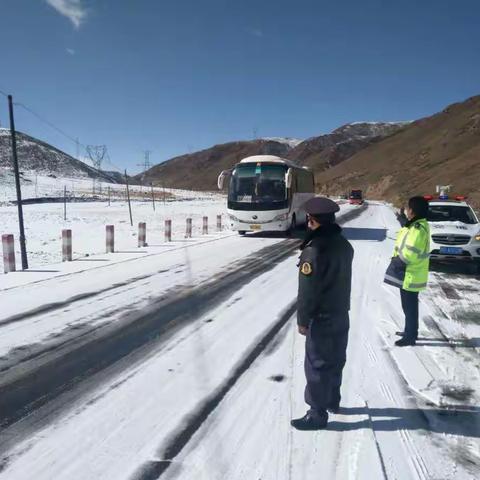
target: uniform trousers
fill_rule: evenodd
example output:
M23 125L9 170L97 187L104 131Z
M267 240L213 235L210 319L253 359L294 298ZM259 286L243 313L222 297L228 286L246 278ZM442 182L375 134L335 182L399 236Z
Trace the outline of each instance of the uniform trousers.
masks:
M402 308L405 315L405 322L404 337L412 340L416 340L418 336L419 298L419 292L411 292L400 288L401 300Z
M320 315L311 322L306 336L305 357L304 367L307 382L305 390L305 401L310 407L310 413L315 416L322 417L328 416L326 409L339 406L341 398L340 389L342 381L342 373L346 360L346 353L348 341L349 321L349 316L347 312Z

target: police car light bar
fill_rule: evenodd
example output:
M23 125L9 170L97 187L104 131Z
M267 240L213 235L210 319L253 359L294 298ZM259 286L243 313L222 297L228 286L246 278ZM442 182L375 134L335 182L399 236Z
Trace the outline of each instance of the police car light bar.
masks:
M467 200L468 197L464 195L457 195L453 197L455 201L463 201ZM423 197L425 200L430 201L434 200L435 197L432 195L424 195ZM443 195L439 195L438 198L440 200L448 200L449 198L449 196L444 194Z

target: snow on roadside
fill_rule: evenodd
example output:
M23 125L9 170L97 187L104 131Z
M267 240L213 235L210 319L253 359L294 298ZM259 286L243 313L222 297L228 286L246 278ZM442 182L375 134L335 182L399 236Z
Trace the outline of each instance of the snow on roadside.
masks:
M254 345L296 295L296 273L295 258L290 258L240 289L234 297L220 304L198 320L196 324L187 327L140 365L133 365L80 401L73 405L70 412L15 448L10 455L11 460L0 473L0 478L48 480L68 476L69 480L89 478L115 479L128 478L143 462L151 459L162 444L202 402L216 386L222 383L248 348Z
M112 202L110 206L104 202L67 203L67 221L64 220L62 203L24 205L24 213L28 255L30 268L61 262L61 229L71 229L73 241L73 258L105 252L105 225L110 224L115 225L115 241L117 250L131 250L137 247L138 222L147 222L147 243L154 244L164 243L164 219L172 219L172 238L177 239L184 238L186 218L190 217L193 221L193 236L201 235L202 216L209 216L209 228L213 233L216 229L216 216L225 212L225 201L221 196L158 203L154 212L151 202L132 202L133 228L130 224L128 206L127 202ZM16 255L18 265L20 256L16 205L0 206L0 234L11 233L15 236ZM3 258L0 262L0 269L3 269Z
M276 351L270 352L240 382L230 397L236 404L224 402L204 426L213 452L219 467L239 474L238 478L313 478L320 470L330 478L383 478L376 454L378 448L384 456L389 477L407 479L428 478L429 472L437 478L473 478L465 474L458 455L476 454L474 442L479 439L463 429L460 420L465 410L444 424L438 422L438 408L424 405L405 388L404 377L413 392L421 392L428 375L442 379L454 378L459 367L471 373L478 363L466 364L458 349L435 345L401 349L392 346L403 321L397 292L383 285L382 280L398 226L393 212L383 205L371 205L360 217L349 222L346 233L355 245L356 252L350 349L344 385L344 412L333 420L330 431L311 434L293 433L288 426L289 417L303 412L301 390L304 380L301 368L302 340L289 330ZM0 474L0 478L59 478L68 473L69 478L127 478L142 461L157 460L160 446L197 406L199 401L225 378L237 358L274 319L286 302L292 300L296 293L295 258L290 258L244 287L193 325L180 332L167 348L100 387L95 396L15 449L12 460ZM194 478L188 473L195 472L195 478L217 478L211 462L197 461L188 446L183 465L185 469L183 478ZM434 277L431 289L422 296L421 337L437 334L425 320L432 311L427 301L440 299ZM200 255L192 264L196 273L200 260L207 265L219 259L215 256ZM238 256L245 254L239 249L253 241L234 236L229 241L235 239ZM270 375L285 374L287 382L273 383ZM436 422L425 422L423 415L432 417ZM277 458L264 456L269 452L276 452ZM255 428L245 428L249 418Z

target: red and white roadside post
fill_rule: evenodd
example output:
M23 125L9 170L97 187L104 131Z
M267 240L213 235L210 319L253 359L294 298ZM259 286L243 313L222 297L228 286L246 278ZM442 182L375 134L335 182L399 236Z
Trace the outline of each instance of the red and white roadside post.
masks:
M146 239L146 223L141 221L138 225L138 247L145 247L147 246Z
M217 232L221 232L222 230L222 215L217 215L217 223L216 221Z
M185 238L192 238L192 218L187 218L186 221L186 233Z
M4 273L7 273L16 271L15 253L14 244L14 236L11 234L3 234L2 237L3 259L4 267Z
M114 253L114 225L106 225L106 253Z
M202 233L203 235L207 235L208 233L208 218L209 217L205 216L203 218L203 224Z
M72 230L68 229L64 229L63 231L62 229L62 261L65 262L69 261L68 262L72 261Z
M171 242L172 238L171 220L165 220L165 241L167 242Z

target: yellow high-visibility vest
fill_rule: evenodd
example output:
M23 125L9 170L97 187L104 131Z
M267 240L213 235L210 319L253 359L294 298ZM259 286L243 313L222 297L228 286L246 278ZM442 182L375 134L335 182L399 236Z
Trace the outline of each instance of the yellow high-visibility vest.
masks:
M428 222L424 219L419 219L402 228L398 234L395 245L393 258L398 257L406 267L405 269L397 269L398 274L392 274L391 270L387 273L386 279L387 283L394 284L407 291L418 292L426 289L428 280L430 249L430 228Z

